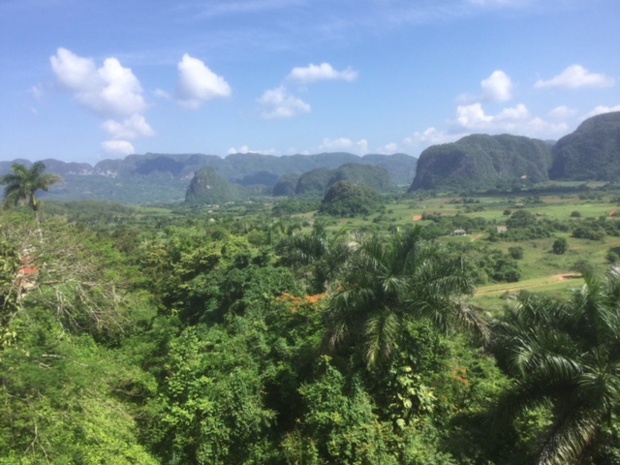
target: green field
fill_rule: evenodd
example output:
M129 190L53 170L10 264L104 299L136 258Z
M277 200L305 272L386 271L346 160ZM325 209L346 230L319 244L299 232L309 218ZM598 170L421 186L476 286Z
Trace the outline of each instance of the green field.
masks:
M411 198L386 204L382 212L364 217L328 219L329 229L335 231L344 228L351 231L363 231L380 232L391 228L419 224L425 226L433 225L433 221L424 220L428 215L448 219L457 215L484 220L486 226L485 230L469 231L464 237L440 236L437 240L448 243L474 243L505 252L514 247L523 247L523 258L518 261L522 279L515 283L489 283L480 285L472 302L493 311L503 307L506 301L499 296L513 294L521 290L530 290L565 297L568 290L580 285L583 281L576 269L576 264L586 262L595 270L602 271L609 265L606 258L608 250L613 247L620 247L620 236L606 235L598 240L573 237L571 233L576 227L593 221L616 222L615 214L618 210L617 196L613 192L596 195L561 194L539 195L532 197L522 195L472 196L467 198L469 203L464 203L460 197L440 196L421 199ZM489 232L506 223L511 214L520 210L529 212L540 222L554 222L564 224L567 231L552 231L549 237L523 240L488 242ZM555 240L561 237L567 238L569 249L559 256L551 251ZM298 217L310 221L315 216L313 212Z

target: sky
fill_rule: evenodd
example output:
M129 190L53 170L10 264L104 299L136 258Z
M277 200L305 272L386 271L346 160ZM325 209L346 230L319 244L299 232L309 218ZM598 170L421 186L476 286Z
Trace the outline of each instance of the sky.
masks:
M429 145L451 142L472 133L509 134L555 140L573 131L586 117L620 109L620 0L169 0L0 0L0 160L56 158L60 160L91 163L136 153L199 153L220 155L250 152L280 155L345 151L359 155L370 153L406 153L416 157Z

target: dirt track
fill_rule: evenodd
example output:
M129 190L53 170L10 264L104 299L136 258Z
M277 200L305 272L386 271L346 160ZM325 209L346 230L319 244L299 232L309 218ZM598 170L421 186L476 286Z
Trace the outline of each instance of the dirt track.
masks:
M582 278L580 274L572 273L563 273L561 274L551 275L544 279L541 283L539 279L529 280L518 282L513 285L509 284L495 285L488 286L484 288L479 289L476 293L477 296L481 295L498 294L506 292L513 292L528 289L547 286L570 280Z

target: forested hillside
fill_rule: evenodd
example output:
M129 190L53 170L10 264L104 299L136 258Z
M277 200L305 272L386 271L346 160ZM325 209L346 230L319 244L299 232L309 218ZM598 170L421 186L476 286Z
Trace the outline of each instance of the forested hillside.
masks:
M386 169L380 167L363 165L353 163L349 163L341 166L334 170L330 170L326 168L321 168L304 173L298 179L295 189L295 194L300 195L309 195L322 196L333 185L341 181L347 181L353 184L361 184L379 192L387 192L394 189L394 187L390 180L390 177ZM276 187L281 187L276 185L273 192L277 191Z
M276 156L253 153L230 154L224 158L214 155L192 154L160 154L130 155L123 159L104 160L93 166L83 163L66 163L52 158L43 161L50 170L62 176L66 183L51 190L49 197L58 200L103 200L129 204L175 203L183 201L188 186L195 172L204 167L211 168L226 181L244 187L239 191L249 193L269 192L282 176L299 176L306 172L320 168L333 169L348 164L376 166L388 172L388 185L409 185L415 174L416 159L405 154L383 155L367 155L361 157L348 153L337 152L308 155ZM9 162L0 162L0 175L8 173L14 163L31 164L28 160L16 160Z
M572 133L559 140L553 148L553 164L550 171L550 177L554 179L573 180L582 180L620 181L620 111L596 116L585 121Z
M532 182L540 182L548 179L548 171L552 162L550 149L543 141L524 137L505 135L493 136L477 134L465 137L453 143L432 146L422 152L419 159L416 176L410 188L410 192L420 189L469 189L484 190L495 186L499 183L504 183L522 179Z

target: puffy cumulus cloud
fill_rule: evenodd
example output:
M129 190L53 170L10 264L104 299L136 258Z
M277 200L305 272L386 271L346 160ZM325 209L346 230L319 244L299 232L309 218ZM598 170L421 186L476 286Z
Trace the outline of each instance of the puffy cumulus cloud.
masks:
M299 98L290 94L283 86L274 89L268 90L259 98L258 103L263 107L262 118L269 119L290 118L302 114L311 112L311 106Z
M577 110L563 105L553 108L548 114L549 117L556 120L563 120L571 118L577 114Z
M320 150L329 151L354 151L362 155L367 154L368 152L368 141L365 139L361 139L356 142L348 138L341 137L334 139L324 138L321 145L319 147Z
M214 73L200 60L192 57L188 54L184 54L183 58L177 65L179 73L179 82L177 92L179 103L184 106L193 109L198 109L206 101L216 98L228 97L232 93L231 88L224 78Z
M496 70L487 78L482 80L480 84L482 92L478 94L463 94L458 97L458 101L465 104L477 102L504 102L512 99L512 94L513 84L511 79L503 70Z
M117 156L124 156L129 155L135 153L134 147L130 142L123 140L106 140L101 145L104 150L108 155Z
M227 153L230 154L242 153L243 154L252 153L250 152L255 153L246 145L245 145L238 148L230 147Z
M620 105L612 106L612 107L600 105L601 106L597 106L591 111L585 115L584 115L583 119L587 119L587 118L601 114L618 111L620 111Z
M460 127L469 130L507 130L514 129L517 123L522 123L527 120L529 116L529 112L524 104L519 104L515 107L503 109L499 114L494 116L486 114L480 103L471 104L457 107L457 122Z
M430 127L421 132L417 131L412 135L407 137L403 141L404 144L413 146L422 145L428 146L452 142L463 136L465 134L449 134L434 127Z
M471 105L457 106L457 114L456 123L459 128L471 132L482 132L495 133L506 132L520 135L549 137L559 135L565 133L569 126L564 122L554 123L547 122L538 117L533 117L525 105L519 104L514 107L505 108L499 113L495 115L487 115L479 102Z
M384 154L391 154L395 153L399 151L399 145L393 142L391 143L386 144L382 147L381 152Z
M276 88L265 91L262 96L258 99L258 103L263 107L262 116L265 119L291 118L311 111L311 106L300 98L292 94L288 89L296 83L303 86L315 83L320 81L335 80L341 80L349 82L357 79L358 72L350 68L340 71L333 68L331 64L327 63L322 63L318 65L311 64L306 67L294 67L282 84Z
M273 149L251 149L248 145L244 145L238 148L232 147L228 149L228 154L235 154L239 153L244 154L253 153L257 153L265 155L278 155L277 151Z
M481 81L481 86L483 90L483 98L496 102L504 102L510 100L512 97L512 82L510 77L504 72L500 70L495 70L488 78Z
M113 120L107 120L102 123L102 129L115 139L135 139L141 137L153 137L156 133L142 115L135 114L121 122Z
M592 73L580 65L574 64L567 68L558 75L548 80L538 80L535 84L535 88L572 88L593 87L598 88L614 86L615 81L612 77L597 73Z
M127 116L144 111L147 107L140 82L129 68L123 67L116 58L106 58L98 69L93 59L81 57L66 49L60 47L55 54L50 58L52 69L60 84L66 89L73 93L75 98L79 103L102 116Z
M333 68L331 64L325 62L318 65L311 64L306 67L294 67L286 79L288 79L305 85L315 83L320 81L335 80L341 80L349 82L356 80L358 76L358 72L349 67L342 71L339 71Z

